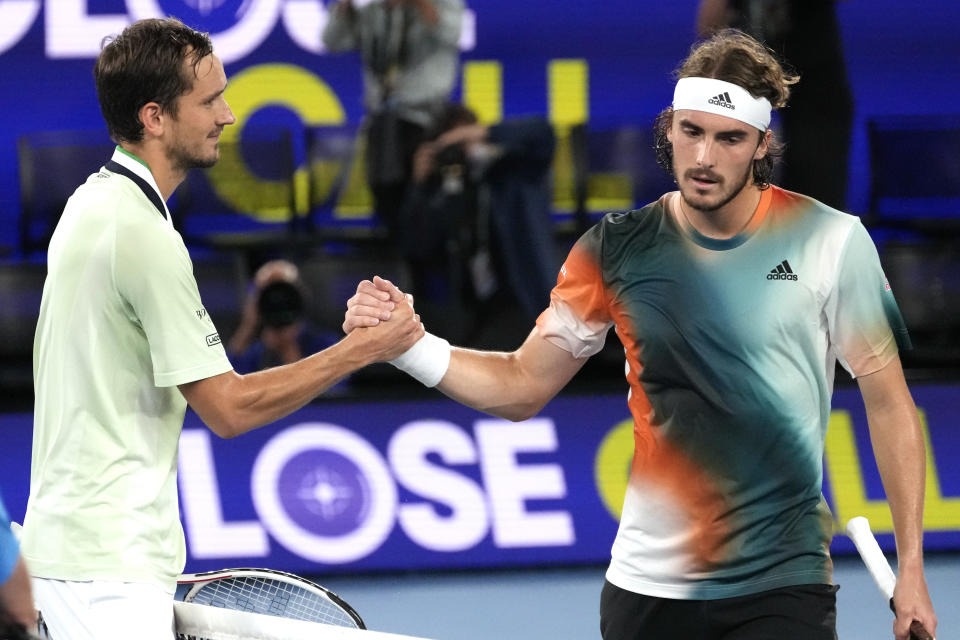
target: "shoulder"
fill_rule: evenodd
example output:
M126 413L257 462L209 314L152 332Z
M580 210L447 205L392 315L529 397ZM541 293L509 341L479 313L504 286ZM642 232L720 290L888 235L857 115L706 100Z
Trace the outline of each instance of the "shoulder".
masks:
M137 186L126 177L102 169L88 178L74 193L69 202L71 209L82 209L112 214L126 211L129 214L122 217L122 221L131 224L143 223L148 225L165 222L165 218L158 214L157 210L143 194Z
M859 217L833 208L811 197L776 187L770 187L774 190L770 212L775 228L787 230L793 233L798 232L813 241L832 246L838 250L844 246L851 235L862 234L867 235Z
M783 217L796 217L803 218L814 224L845 229L860 225L860 221L858 217L831 207L809 196L772 186L773 196L771 209L774 214Z
M665 197L637 209L607 213L586 235L592 235L605 246L608 250L626 244L634 246L652 243L663 228L666 221Z

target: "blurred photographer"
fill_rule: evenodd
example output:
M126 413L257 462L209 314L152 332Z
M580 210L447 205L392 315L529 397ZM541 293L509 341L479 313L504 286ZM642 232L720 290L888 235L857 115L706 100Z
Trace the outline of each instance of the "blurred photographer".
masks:
M559 261L555 253L550 212L551 195L549 175L555 144L553 129L543 117L512 118L493 125L479 124L474 113L460 104L450 104L444 109L437 126L415 152L413 164L414 186L403 207L402 247L413 268L415 293L420 311L427 311L423 303L442 302L448 305L466 300L485 306L518 311L524 321L533 320L549 299ZM445 281L446 291L436 285L437 280Z
M321 332L312 326L306 315L306 299L296 265L285 260L272 260L259 268L253 279L253 285L246 301L240 325L228 344L228 355L236 371L240 373L248 373L295 362L335 343L338 336Z
M322 35L325 47L331 52L358 51L363 61L365 119L364 134L366 145L366 176L374 201L375 212L395 239L398 231L400 208L410 187L412 155L427 131L435 125L437 115L447 101L455 84L459 62L458 44L465 6L463 0L338 0L332 7Z

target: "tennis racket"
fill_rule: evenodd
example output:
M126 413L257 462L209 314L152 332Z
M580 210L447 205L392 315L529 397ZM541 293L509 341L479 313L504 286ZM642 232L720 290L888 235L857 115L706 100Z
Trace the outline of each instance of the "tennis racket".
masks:
M288 573L266 569L241 568L181 575L177 584L188 587L183 597L184 602L206 605L228 609L269 615L356 629L366 629L363 621L354 609L335 593L301 577Z
M846 526L846 532L855 545L878 588L888 601L892 611L896 614L896 610L893 596L896 578L891 568L871 531L867 518L860 516L851 519ZM910 631L911 640L934 640L933 636L927 631L919 621L913 621Z

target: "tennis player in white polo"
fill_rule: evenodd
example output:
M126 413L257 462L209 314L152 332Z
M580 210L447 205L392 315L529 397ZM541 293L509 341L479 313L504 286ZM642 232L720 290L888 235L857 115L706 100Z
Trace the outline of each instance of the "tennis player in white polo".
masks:
M172 639L174 582L185 566L185 540L179 520L176 478L178 441L187 402L218 436L232 437L291 413L356 368L401 354L423 334L409 304L400 304L379 331L349 336L336 345L293 364L245 376L232 371L216 329L199 296L188 252L172 224L166 201L191 168L212 166L217 160L219 134L236 120L223 96L228 81L208 37L170 18L137 21L105 45L94 66L98 97L110 134L118 146L112 158L71 196L49 246L48 265L34 347L35 413L30 493L21 548L33 577L37 604L54 640Z

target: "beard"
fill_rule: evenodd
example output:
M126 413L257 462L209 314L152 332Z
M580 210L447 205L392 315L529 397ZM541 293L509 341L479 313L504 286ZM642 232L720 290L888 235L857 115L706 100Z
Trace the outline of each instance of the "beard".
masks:
M695 195L691 194L681 186L680 192L685 204L694 209L704 212L712 212L720 209L727 205L741 193L747 185L752 174L753 168L752 161L740 178L733 182L731 187L728 191L720 193L718 200L711 202L707 201L702 198L698 200L694 200ZM685 180L698 173L696 170L688 170L685 174ZM710 179L718 180L718 183L722 185L717 176L709 175Z
M167 155L171 162L172 166L179 170L184 171L196 168L209 168L215 165L219 159L219 146L215 145L212 152L205 155L201 153L199 149L190 149L182 144L176 144L168 150Z

